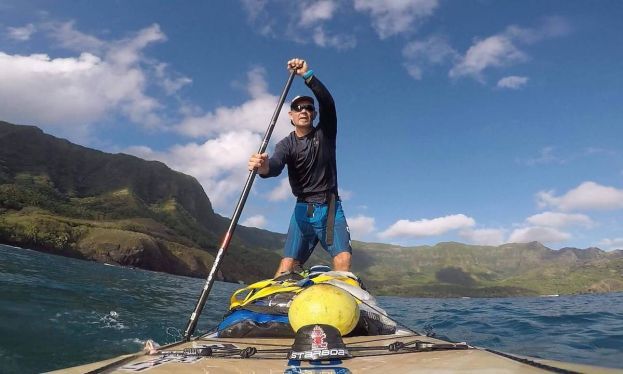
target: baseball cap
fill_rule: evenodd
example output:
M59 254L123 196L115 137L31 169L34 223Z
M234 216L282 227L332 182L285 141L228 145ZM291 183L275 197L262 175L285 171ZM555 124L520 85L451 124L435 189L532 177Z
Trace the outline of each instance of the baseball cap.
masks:
M290 106L291 110L299 101L305 100L309 101L313 104L314 103L314 99L312 97L303 95L299 95L292 99Z

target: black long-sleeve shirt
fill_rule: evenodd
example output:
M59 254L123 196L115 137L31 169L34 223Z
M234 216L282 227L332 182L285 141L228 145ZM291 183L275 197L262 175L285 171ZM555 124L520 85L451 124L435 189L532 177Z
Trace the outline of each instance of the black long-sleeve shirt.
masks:
M337 118L334 100L328 90L317 77L313 76L305 83L312 91L318 102L319 122L305 137L298 137L294 131L277 143L274 153L269 159L269 173L260 176L265 178L278 176L286 164L288 167L288 175L293 194L300 200L311 202L325 202L326 195L330 192L337 194L338 189L336 159Z

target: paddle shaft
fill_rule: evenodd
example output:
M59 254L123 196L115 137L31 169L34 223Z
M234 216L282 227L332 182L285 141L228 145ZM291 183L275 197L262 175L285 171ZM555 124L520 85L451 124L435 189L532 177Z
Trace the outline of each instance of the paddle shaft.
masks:
M220 267L224 255L227 250L250 191L257 173L257 169L250 171L246 182L233 214L228 228L208 276L201 294L186 326L183 339L185 341L189 341L196 328L199 317L204 307L214 282L217 273ZM264 153L267 147L278 117L294 78L296 74L296 69L294 69L289 76L284 88L258 151L259 154Z

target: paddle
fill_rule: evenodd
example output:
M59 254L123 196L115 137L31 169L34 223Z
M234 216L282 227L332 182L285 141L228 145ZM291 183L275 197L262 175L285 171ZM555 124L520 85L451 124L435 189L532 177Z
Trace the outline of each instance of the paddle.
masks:
M201 294L186 326L183 339L185 341L189 341L196 328L198 320L215 280L215 276L221 264L222 260L231 240L251 188L254 180L257 173L256 169L250 171L241 195L236 206L228 229L225 235L207 279ZM284 102L291 85L296 74L296 69L292 69L279 100L263 139L258 152L260 154L264 153L268 145L270 137L272 133Z

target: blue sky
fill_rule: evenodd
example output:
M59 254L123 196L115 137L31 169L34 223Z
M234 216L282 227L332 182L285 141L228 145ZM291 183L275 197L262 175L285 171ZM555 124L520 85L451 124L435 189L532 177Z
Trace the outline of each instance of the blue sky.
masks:
M447 240L490 245L537 240L553 248L597 246L607 250L623 247L623 74L623 1L379 1L375 0L265 1L117 1L113 2L73 1L39 2L19 0L0 3L0 118L15 123L37 125L52 134L92 148L163 161L174 169L198 178L219 214L230 216L247 175L246 161L257 149L288 75L284 64L292 57L304 58L333 94L338 108L338 173L343 204L354 239L408 245L433 244ZM257 180L242 217L243 224L285 233L294 201L284 174L277 179ZM271 144L291 132L286 111L282 111ZM299 78L288 96L309 93Z

